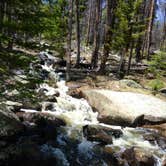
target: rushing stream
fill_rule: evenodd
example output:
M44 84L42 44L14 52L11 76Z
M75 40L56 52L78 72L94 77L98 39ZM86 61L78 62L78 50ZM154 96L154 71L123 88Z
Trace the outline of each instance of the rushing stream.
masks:
M92 110L88 103L85 99L77 99L72 97L67 94L68 88L65 84L64 80L60 78L61 73L55 73L52 65L45 63L42 67L43 71L47 71L49 76L53 80L57 83L57 87L52 87L45 83L41 84L36 91L38 92L44 92L46 96L52 96L58 93L57 102L42 102L42 112L47 112L56 116L64 120L67 125L63 127L58 128L58 135L55 141L57 145L56 148L49 145L45 144L41 146L41 150L46 155L50 153L56 156L58 163L55 165L64 166L74 165L91 166L95 165L98 166L108 166L107 158L104 154L106 149L111 149L116 157L117 157L127 149L134 147L145 154L153 156L155 160L156 166L161 166L162 161L166 153L166 149L159 147L156 142L152 143L144 139L143 135L148 135L149 133L145 129L139 128L125 128L123 129L119 126L112 126L104 124L99 123L97 119L98 114ZM82 127L86 125L97 125L109 128L117 129L122 130L123 134L120 138L113 138L113 144L101 145L97 142L88 141L83 135ZM32 110L21 110L27 112L34 111Z

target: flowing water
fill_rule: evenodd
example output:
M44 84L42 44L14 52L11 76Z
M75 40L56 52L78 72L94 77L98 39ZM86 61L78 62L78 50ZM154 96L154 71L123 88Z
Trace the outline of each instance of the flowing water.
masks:
M57 102L53 103L43 102L42 105L42 112L47 112L54 115L59 118L64 119L67 124L65 127L58 128L58 135L55 141L57 145L56 148L51 146L47 144L41 146L41 151L46 155L50 153L56 156L58 161L57 165L62 166L76 165L89 166L97 165L106 166L108 165L104 156L104 148L111 148L117 156L124 151L129 148L135 147L137 149L154 157L156 161L156 166L160 166L163 159L166 154L166 150L159 147L157 143L152 144L148 141L144 140L143 135L149 134L145 129L137 128L125 128L123 129L119 126L112 126L104 124L99 123L97 119L98 114L92 110L88 103L85 99L77 99L72 97L67 94L68 88L65 84L65 81L60 78L61 73L55 73L52 65L43 64L42 67L43 70L47 71L54 81L58 83L56 88L50 86L46 83L40 85L36 91L38 92L42 90L46 96L50 96L54 95L58 92L60 94L57 98ZM83 135L82 126L94 124L117 129L121 129L123 133L123 136L119 138L113 138L113 144L102 146L97 142L87 141ZM52 105L51 109L47 108L48 103ZM29 111L33 112L33 110L22 110L25 111Z

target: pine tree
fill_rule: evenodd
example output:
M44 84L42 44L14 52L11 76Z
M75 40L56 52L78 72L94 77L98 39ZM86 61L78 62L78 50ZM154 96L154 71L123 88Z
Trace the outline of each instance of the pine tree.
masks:
M111 0L107 0L106 11L107 9L106 20L105 34L104 45L103 56L101 58L100 73L104 73L105 71L107 59L109 55L111 46L110 45L112 41L113 30L115 25L115 13L117 5L117 1L115 0L109 1Z
M118 51L121 57L120 64L119 63L118 73L123 76L124 72L125 63L127 56L129 56L128 65L128 72L129 74L131 63L131 62L136 41L140 39L143 34L143 26L141 21L139 20L138 19L140 12L139 14L140 5L142 4L142 0L136 0L138 1L132 0L126 1L120 0L119 1L116 12L116 22L115 27L113 30L113 34L112 49Z
M154 20L155 12L156 0L150 0L149 10L148 21L147 29L146 38L145 48L145 52L147 55L147 60L151 59L150 58L150 51L152 36L152 31Z

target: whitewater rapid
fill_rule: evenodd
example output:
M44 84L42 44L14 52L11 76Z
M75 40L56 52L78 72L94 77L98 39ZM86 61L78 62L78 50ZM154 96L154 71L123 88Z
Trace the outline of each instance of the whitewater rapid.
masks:
M128 148L135 147L141 149L142 151L150 153L156 160L156 166L161 166L162 160L166 154L166 150L161 149L157 144L152 145L149 141L144 140L143 135L146 131L142 129L138 128L137 129L133 128L125 128L123 129L119 126L112 126L100 123L97 119L98 113L93 111L88 102L84 99L79 99L71 97L67 94L68 90L65 80L60 78L61 73L56 73L52 65L48 65L45 63L42 67L43 70L48 72L51 77L51 79L55 81L56 87L51 86L47 83L40 84L36 90L37 94L41 91L47 96L55 96L58 92L59 96L56 98L57 102L42 102L42 112L46 112L62 119L66 122L67 126L61 129L60 130L56 140L59 145L59 148L54 148L47 146L49 145L42 146L42 150L46 153L50 150L54 154L59 156L59 161L61 166L66 166L70 165L64 152L65 146L69 146L64 139L76 137L76 139L80 140L76 149L81 157L78 157L78 162L82 162L82 160L92 160L95 155L93 151L94 147L99 143L88 141L84 138L82 128L84 126L93 124L122 130L123 136L119 138L113 138L113 144L109 145L105 145L108 147L112 147L115 151L115 152L119 151L123 151ZM30 110L22 109L22 111L29 112L37 112L34 110ZM48 109L47 107L48 103L52 105L51 109ZM102 165L107 166L103 159L102 161Z

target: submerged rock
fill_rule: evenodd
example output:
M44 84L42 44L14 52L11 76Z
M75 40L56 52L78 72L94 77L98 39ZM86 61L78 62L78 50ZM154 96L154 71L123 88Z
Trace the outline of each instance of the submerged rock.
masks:
M157 130L158 133L164 137L166 137L166 123L162 123L164 124L154 125L148 125L142 126L146 128L153 129Z
M140 166L138 165L143 166L155 166L157 163L154 157L150 154L146 153L143 151L137 148L131 147L133 148L127 149L121 154L121 158L123 159L125 164L127 165L127 164L132 166L136 165L135 166L137 165Z
M111 128L98 125L86 125L88 126L84 126L83 129L84 136L88 139L87 140L91 141L95 141L100 142L103 144L112 144L112 137L118 138L122 136L123 135L122 131L117 129L113 129Z
M154 156L154 155L136 147L127 148L127 149L116 152L111 148L113 147L105 147L104 150L104 157L108 165L115 166L156 166L157 164L157 160Z
M158 133L154 132L151 132L148 134L143 135L143 138L148 141L153 145L159 145L157 146L164 150L166 149L166 138L165 137L161 137Z
M82 93L85 98L89 101L89 103L99 114L98 118L101 122L109 124L125 126L139 126L145 124L158 124L166 122L166 102L162 100L149 95L146 95L137 93L127 92L119 92L108 90L84 90Z

